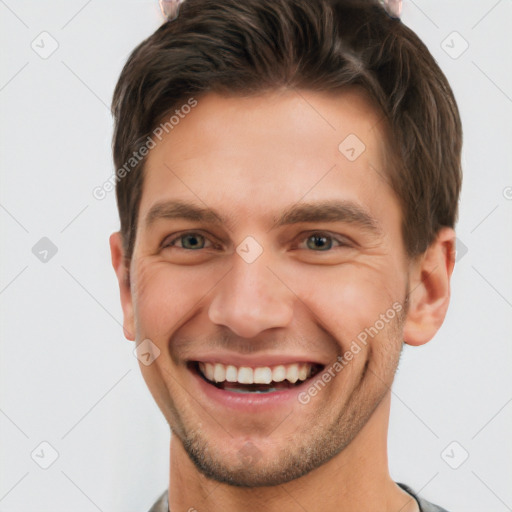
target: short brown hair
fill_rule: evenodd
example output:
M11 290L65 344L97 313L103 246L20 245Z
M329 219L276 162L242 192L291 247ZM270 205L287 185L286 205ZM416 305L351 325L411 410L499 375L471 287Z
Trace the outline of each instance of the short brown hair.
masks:
M421 40L398 19L390 16L376 0L185 0L176 19L165 23L131 53L123 69L113 95L112 112L114 117L113 156L117 173L145 142L162 119L188 98L210 92L231 95L251 95L285 87L322 92L337 92L351 86L361 86L379 107L390 129L394 164L386 169L387 177L401 204L403 219L402 231L407 253L412 257L425 251L441 227L455 225L462 177L461 168L462 131L458 109L448 81ZM117 181L116 190L125 257L131 260L144 176L145 157Z

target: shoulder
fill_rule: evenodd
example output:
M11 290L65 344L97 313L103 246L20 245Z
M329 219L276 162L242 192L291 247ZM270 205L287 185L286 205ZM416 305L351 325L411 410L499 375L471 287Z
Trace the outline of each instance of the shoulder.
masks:
M416 499L420 507L421 512L448 512L443 508L431 503L420 497L408 486L402 483L397 482L397 486L398 485ZM148 512L168 512L168 492L166 489L153 505Z
M148 512L168 512L168 492L166 489L163 493L153 505Z
M402 483L396 482L398 486L399 486L413 497L418 502L421 512L448 512L443 508L431 503L420 497L408 486Z

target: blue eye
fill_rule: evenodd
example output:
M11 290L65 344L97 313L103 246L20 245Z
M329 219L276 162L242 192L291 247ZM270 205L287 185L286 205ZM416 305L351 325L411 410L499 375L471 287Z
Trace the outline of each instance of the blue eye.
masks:
M195 234L188 234L181 237L182 243L186 249L193 249L204 248L202 247L198 247L198 245L200 245L204 246L205 241L205 237L201 235ZM185 247L188 242L192 246L190 247ZM186 242L183 244L184 241L188 241Z
M183 234L174 238L169 241L164 243L162 247L165 248L175 246L175 243L180 239L182 247L177 247L188 250L196 250L205 248L206 237L198 233L191 232Z
M344 246L348 246L349 244L340 240L335 238L327 233L319 232L311 234L305 239L306 241L307 248L312 250L315 252L321 252L328 251L333 248L333 242L337 244L342 247Z
M209 238L202 234L197 232L186 232L172 238L166 238L162 243L161 247L164 249L173 247L189 251L198 251L202 249L213 248L218 248L219 246L211 242ZM350 241L344 241L344 238L338 239L327 233L321 232L314 232L302 237L299 247L305 241L306 245L305 249L308 249L314 252L328 252L337 246L340 247L350 247Z
M332 238L324 236L315 234L308 237L307 242L308 248L317 249L322 251L329 250L332 246ZM312 240L312 244L308 243Z

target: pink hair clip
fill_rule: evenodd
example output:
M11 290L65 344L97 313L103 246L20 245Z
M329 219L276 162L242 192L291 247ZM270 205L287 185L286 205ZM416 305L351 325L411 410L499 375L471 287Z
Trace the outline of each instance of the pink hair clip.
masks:
M176 19L179 13L179 9L180 5L185 0L159 0L160 9L164 17L169 21ZM401 14L402 6L402 0L380 0L380 2L389 14L391 17L399 18Z
M381 0L381 3L388 13L391 16L395 18L400 18L401 13L402 9L402 0Z
M179 13L179 9L180 5L185 0L159 0L160 9L164 17L169 21L176 19Z

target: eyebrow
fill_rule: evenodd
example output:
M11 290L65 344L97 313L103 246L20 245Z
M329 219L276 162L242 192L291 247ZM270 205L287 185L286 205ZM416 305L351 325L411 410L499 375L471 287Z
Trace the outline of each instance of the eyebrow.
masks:
M341 222L357 225L367 231L376 235L382 235L382 230L378 221L360 206L353 202L344 200L326 200L310 203L298 203L287 208L283 212L274 223L271 230L282 226L302 223ZM146 228L148 228L158 220L162 219L167 220L180 219L220 226L224 225L230 228L235 224L235 216L225 217L213 209L178 200L158 202L147 213L145 221Z

